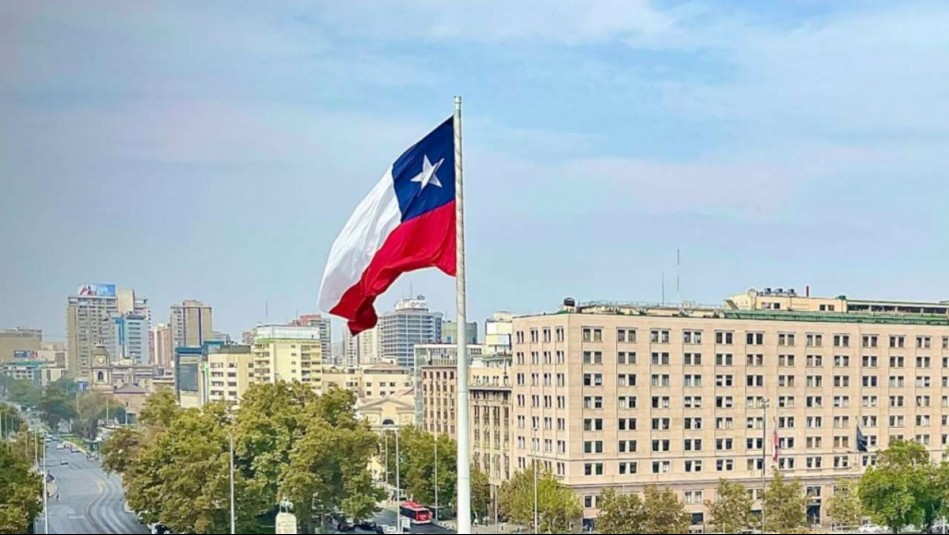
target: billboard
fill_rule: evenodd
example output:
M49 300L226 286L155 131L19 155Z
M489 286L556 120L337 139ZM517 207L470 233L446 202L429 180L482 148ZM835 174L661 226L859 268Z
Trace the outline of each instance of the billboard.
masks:
M33 350L14 350L14 359L19 360L35 360L38 358L37 351Z
M79 296L108 297L116 297L116 288L115 284L87 284L79 287L77 294Z

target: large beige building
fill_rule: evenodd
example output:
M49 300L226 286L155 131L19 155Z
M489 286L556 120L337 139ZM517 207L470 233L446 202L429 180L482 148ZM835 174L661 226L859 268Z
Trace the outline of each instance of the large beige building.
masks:
M212 308L197 300L190 299L183 301L179 304L172 305L170 311L170 321L171 335L173 347L199 347L206 341L211 340L213 335L212 320Z
M322 391L322 358L319 327L282 325L257 327L252 351L254 358L254 371L253 382L260 382L297 381L309 385L316 391Z
M150 342L149 346L150 352L150 364L166 370L173 369L174 344L173 346L171 327L167 324L161 323L149 330Z
M610 485L634 490L652 482L677 490L699 527L705 520L703 500L714 499L714 489L720 477L740 482L752 489L760 488L763 468L770 474L775 469L802 480L811 499L807 514L816 522L837 478L858 476L874 459L874 453L894 438L917 440L939 458L949 442L949 381L940 371L949 366L949 304L810 298L787 290L742 293L726 300L723 307L669 307L611 303L575 305L568 299L559 313L514 318L512 458L521 470L536 458L583 498L586 519L596 517L598 496ZM867 439L868 452L858 452L857 427ZM777 462L773 461L775 435L778 445Z
M324 390L334 387L352 390L361 401L366 402L403 393L414 385L410 371L395 365L383 364L352 367L324 366L322 370Z
M112 284L87 284L80 287L74 296L68 297L66 313L67 325L67 368L74 377L88 379L93 361L93 353L98 345L110 345L114 334L114 323L112 319L115 315L134 314L144 317L146 324L151 316L146 299L138 298L132 289L118 289Z
M348 328L344 326L342 338L343 354L343 364L349 366L358 366L375 364L381 361L381 350L380 341L377 328L368 329L353 337Z
M229 405L238 405L243 395L253 380L254 372L254 356L251 351L251 346L234 344L214 348L208 353L209 387L208 402L223 401Z
M38 352L42 347L42 331L37 329L30 329L17 328L13 329L0 329L0 363L11 361L16 357L20 356L20 352Z

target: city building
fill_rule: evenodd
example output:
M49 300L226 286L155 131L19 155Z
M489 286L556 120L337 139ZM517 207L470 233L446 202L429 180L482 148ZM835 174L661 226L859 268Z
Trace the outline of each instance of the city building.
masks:
M342 364L346 366L355 366L375 364L381 361L381 355L380 338L378 335L378 329L375 327L361 332L355 336L351 334L348 328L343 329L342 343L343 347L343 360Z
M115 284L88 284L80 287L74 296L68 296L66 313L67 321L67 367L73 376L79 378L88 378L95 348L100 345L108 347L112 344L114 326L113 319L114 315L134 314L143 316L148 319L151 313L146 299L138 298L132 289L116 289Z
M488 475L493 497L502 483L512 475L511 448L511 396L512 388L509 371L511 360L510 355L489 357L475 360L469 370L470 436L473 466L484 471ZM454 411L450 411L450 416L454 418Z
M414 409L414 392L411 386L375 399L361 399L356 402L355 409L358 416L366 419L371 429L381 434L386 428L399 427L415 424Z
M196 300L190 299L171 306L170 323L172 335L172 343L174 347L199 347L205 342L211 340L213 335L212 320L212 308Z
M491 317L485 321L485 335L484 346L488 354L511 354L513 331L513 317L511 312L494 312Z
M581 495L587 523L596 518L598 498L606 487L617 486L633 492L653 483L673 488L683 499L697 529L707 521L704 500L712 499L719 478L745 484L757 500L763 480L776 470L801 480L809 496L808 515L814 523L827 514L822 507L838 478L857 478L892 438L916 440L940 460L949 439L949 421L942 416L949 406L949 384L942 380L940 370L949 366L949 303L858 300L802 296L791 290L768 290L729 297L722 306L589 303L579 305L569 298L558 312L514 318L512 378L512 470L527 468L534 459L548 467L563 483ZM866 453L857 442L858 427L867 441Z
M174 355L171 328L169 324L161 323L150 329L150 341L149 345L150 355L150 363L164 370L170 370L174 367L173 358Z
M437 362L441 362L449 360L454 361L457 355L457 345L453 344L438 343L434 344L416 344L413 349L414 357L413 361L416 367L423 366ZM486 354L485 346L477 344L471 344L466 346L468 353L469 359L476 359Z
M210 377L207 371L206 349L202 347L192 347L182 346L174 348L174 389L179 406L183 408L199 408L205 404L209 398L209 381Z
M0 374L5 375L13 379L20 380L27 380L44 387L53 382L63 377L66 372L65 368L54 363L32 358L21 359L19 358L0 364Z
M323 391L333 387L348 389L355 393L358 399L365 401L387 397L412 388L414 384L413 377L410 371L398 366L382 364L353 367L323 366Z
M116 313L111 314L111 324L109 330L109 351L110 359L114 362L124 360L129 360L139 365L148 365L151 354L148 317L143 314L131 312L122 314Z
M226 333L213 330L208 340L213 341L220 342L224 344L229 344L234 343L230 335Z
M214 348L208 352L208 365L210 376L209 382L210 386L208 398L209 402L223 401L230 405L238 405L242 397L253 380L254 370L254 358L250 346L232 344Z
M381 355L382 359L391 359L399 365L408 368L413 368L414 348L415 344L425 344L438 343L441 339L442 314L429 311L424 296L419 296L414 299L400 299L397 303L394 310L381 314L377 326Z
M297 381L309 385L318 393L322 388L322 361L320 327L285 325L258 326L252 350L254 357L254 382Z
M24 352L39 351L42 347L42 331L37 329L13 328L15 329L0 329L0 363L11 361Z
M444 320L442 324L440 343L447 344L457 344L458 326L456 321ZM466 322L466 336L468 344L478 344L478 326L477 322Z
M332 331L330 317L324 317L319 314L305 314L299 316L297 319L292 321L291 325L318 327L320 331L321 353L325 361L331 361L332 354Z
M441 385L449 374L453 379L455 374L452 370L456 369L457 346L453 344L417 344L414 349L415 355L413 360L415 364L412 373L417 385L415 391L416 421L417 425L428 428L426 414L428 408L439 407L435 412L453 415L451 420L444 420L444 426L436 424L430 428L430 432L442 432L447 433L454 439L454 401L446 399L442 395L431 398L426 398L426 389L421 385L427 381L431 382L437 380ZM467 346L469 362L479 359L483 354L484 346L473 344ZM446 394L448 387L454 393L454 385L443 384L440 388L440 394Z

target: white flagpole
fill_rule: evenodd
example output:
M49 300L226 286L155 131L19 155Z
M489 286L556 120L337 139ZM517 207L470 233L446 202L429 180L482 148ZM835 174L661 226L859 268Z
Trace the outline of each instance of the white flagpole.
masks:
M468 370L466 328L466 303L464 219L461 104L461 96L454 96L454 141L456 208L456 272L457 352L457 426L457 532L462 534L471 533L471 521L470 504L471 494L470 471Z

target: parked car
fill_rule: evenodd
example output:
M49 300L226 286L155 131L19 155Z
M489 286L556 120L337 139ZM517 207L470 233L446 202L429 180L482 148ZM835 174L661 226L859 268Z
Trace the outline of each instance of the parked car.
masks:
M60 461L60 465L69 465L68 460L64 460L66 459Z
M862 524L858 530L859 533L882 533L884 530L884 528L872 523Z

